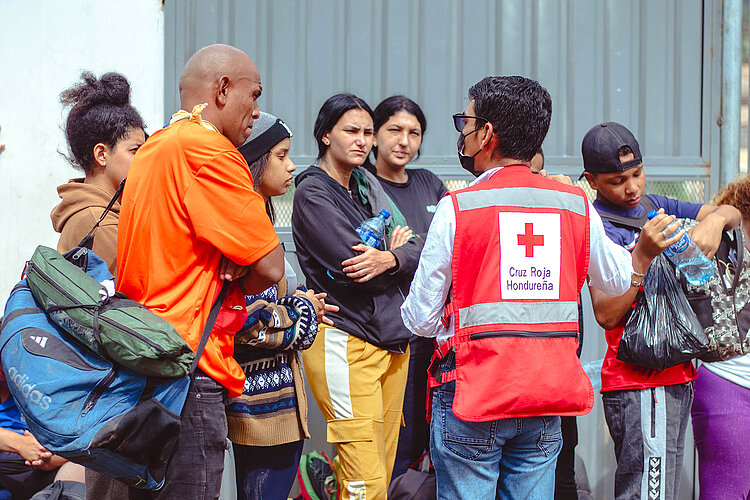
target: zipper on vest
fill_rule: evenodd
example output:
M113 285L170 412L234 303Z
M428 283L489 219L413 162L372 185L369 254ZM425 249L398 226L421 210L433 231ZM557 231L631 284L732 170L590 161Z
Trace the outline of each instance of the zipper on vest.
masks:
M166 350L146 337L131 329L106 318L100 316L98 320L99 321L121 329L149 346L162 355L160 358L164 355L168 354ZM75 299L55 282L45 274L41 270L38 266L33 265L30 261L28 266L34 271L46 282L57 290L61 294L68 298L71 303L81 306L80 302ZM87 308L83 307L78 308L94 317L94 313ZM128 348L121 343L111 340L124 348ZM131 353L138 354L140 353L128 349Z
M655 390L655 388L650 388L652 397L651 400L651 423L650 421L651 427L651 438L656 438L656 416L655 416L657 400Z
M114 380L117 374L117 369L113 365L113 369L96 385L87 399L82 409L81 416L85 416L94 406L105 390L109 388L110 385Z
M470 335L470 340L475 340L487 338L500 337L514 337L537 338L554 338L575 337L579 336L577 331L536 332L516 331L493 331L491 332L481 332Z

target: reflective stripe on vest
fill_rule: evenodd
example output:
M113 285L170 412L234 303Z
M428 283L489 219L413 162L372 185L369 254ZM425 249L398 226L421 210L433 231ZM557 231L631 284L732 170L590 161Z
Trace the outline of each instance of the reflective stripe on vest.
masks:
M517 302L480 303L459 309L459 328L465 328L474 326L498 324L537 324L567 322L578 322L578 303L561 301L551 302Z
M499 206L505 207L511 206L541 209L552 209L567 210L582 216L586 216L586 199L578 194L537 188L523 187L514 187L510 188L500 188L462 192L457 193L458 210L461 211Z

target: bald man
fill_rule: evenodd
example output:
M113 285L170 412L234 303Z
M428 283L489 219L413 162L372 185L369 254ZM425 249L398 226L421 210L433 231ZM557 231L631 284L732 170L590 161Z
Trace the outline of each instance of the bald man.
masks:
M224 403L227 396L233 398L241 395L246 376L233 358L233 336L245 320L244 293L255 294L280 281L284 272L283 251L265 209L263 199L255 192L247 163L237 149L250 135L254 119L259 116L257 101L262 91L260 75L252 60L240 50L226 45L213 45L196 52L186 64L179 83L182 110L173 116L168 126L152 135L133 159L122 199L119 223L117 289L170 322L195 351L210 310L223 282L231 282L222 310L202 354L182 414L182 427L176 450L167 468L164 487L151 495L156 498L214 499L219 495L227 433Z

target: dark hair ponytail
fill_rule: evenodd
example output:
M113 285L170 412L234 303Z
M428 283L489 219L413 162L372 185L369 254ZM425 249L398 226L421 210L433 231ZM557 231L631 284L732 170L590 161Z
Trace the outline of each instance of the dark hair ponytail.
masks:
M264 175L267 169L271 152L269 151L249 165L249 167L256 191L260 187ZM265 203L266 212L273 225L276 222L275 209L273 205L272 198L268 197Z
M144 129L144 123L140 114L130 103L130 85L127 79L119 73L110 72L103 75L98 79L90 72L83 72L79 83L61 93L60 100L64 107L72 106L66 120L65 133L69 150L68 160L76 167L87 173L92 171L94 162L93 149L96 144L102 143L112 148L132 129Z

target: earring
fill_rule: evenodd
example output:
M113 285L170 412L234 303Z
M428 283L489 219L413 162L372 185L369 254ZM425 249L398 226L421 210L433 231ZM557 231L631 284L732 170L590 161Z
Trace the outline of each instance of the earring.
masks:
M325 143L323 144L327 146L329 145L329 141L327 139L323 139L323 141L321 142Z

